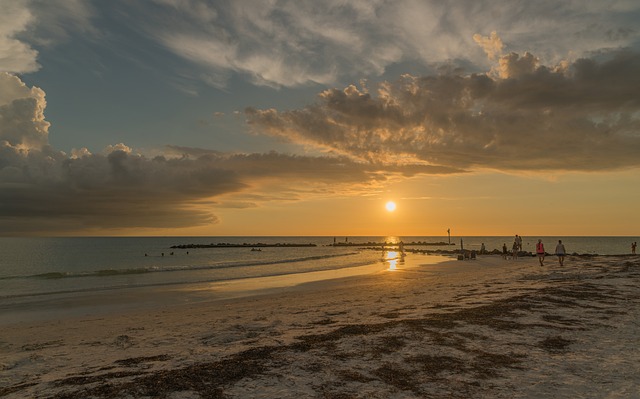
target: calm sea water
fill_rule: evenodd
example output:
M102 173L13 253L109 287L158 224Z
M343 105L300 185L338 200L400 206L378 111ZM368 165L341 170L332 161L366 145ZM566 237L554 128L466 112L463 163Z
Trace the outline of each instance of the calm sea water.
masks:
M53 294L92 292L99 290L117 290L126 288L246 279L353 267L383 262L381 252L351 247L333 247L334 237L84 237L80 238L0 238L0 306L34 297L42 298ZM613 255L630 253L631 242L638 239L633 237L541 237L551 253L558 239L562 239L569 253ZM503 243L510 247L514 237L450 237L455 246L415 247L422 249L458 249L462 238L465 249L479 249L483 242L488 250L501 248ZM316 247L268 247L256 252L248 248L207 248L171 249L172 245L189 244L215 244L219 243L316 244ZM449 237L335 237L336 242L405 242L447 242ZM524 237L524 250L533 251L534 245L539 237Z

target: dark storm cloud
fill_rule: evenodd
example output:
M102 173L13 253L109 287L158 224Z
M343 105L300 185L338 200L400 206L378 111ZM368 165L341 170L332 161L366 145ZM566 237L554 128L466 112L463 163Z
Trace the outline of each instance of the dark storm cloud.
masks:
M384 180L391 172L379 166L357 164L345 158L292 156L274 153L262 154L207 154L194 158L167 158L160 156L151 159L119 150L103 155L89 155L74 159L57 152L31 150L26 158L18 153L8 154L6 149L0 155L5 164L1 171L0 189L0 235L23 231L43 233L50 229L57 231L90 228L176 228L206 225L217 222L213 206L203 207L202 203L227 194L240 192L250 187L258 188L262 181L276 180L293 185L300 184L308 189L322 183L335 189L348 184L369 184L378 180ZM453 172L447 168L410 168L411 173ZM273 199L263 195L252 195L256 202ZM298 191L297 200L305 193Z

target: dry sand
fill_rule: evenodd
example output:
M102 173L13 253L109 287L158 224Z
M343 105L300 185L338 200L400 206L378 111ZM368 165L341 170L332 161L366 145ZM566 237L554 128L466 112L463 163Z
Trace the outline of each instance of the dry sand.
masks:
M640 398L640 257L568 257L562 269L552 257L541 268L534 257L507 261L496 255L432 265L424 255L409 254L397 270L278 288L242 298L220 299L201 287L185 287L184 291L156 293L181 298L174 306L123 310L91 317L66 316L57 320L13 323L0 327L0 397L15 398L390 398Z

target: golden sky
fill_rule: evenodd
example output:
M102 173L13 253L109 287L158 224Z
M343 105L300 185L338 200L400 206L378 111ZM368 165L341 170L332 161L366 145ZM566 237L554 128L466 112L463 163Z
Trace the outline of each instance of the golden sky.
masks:
M637 28L640 6L635 2L600 2L590 5L557 2L511 3L488 1L470 7L464 2L281 2L255 7L250 2L152 1L146 7L126 1L99 3L54 0L0 3L9 17L0 21L0 235L210 235L445 236L448 228L457 235L640 235L640 155L640 32ZM392 213L384 208L389 200L398 205Z

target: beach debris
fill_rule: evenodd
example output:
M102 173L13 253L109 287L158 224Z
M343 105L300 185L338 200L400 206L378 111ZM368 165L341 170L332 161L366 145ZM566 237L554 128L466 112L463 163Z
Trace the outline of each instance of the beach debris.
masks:
M114 340L114 345L124 349L131 347L133 344L131 337L127 335L118 335Z

